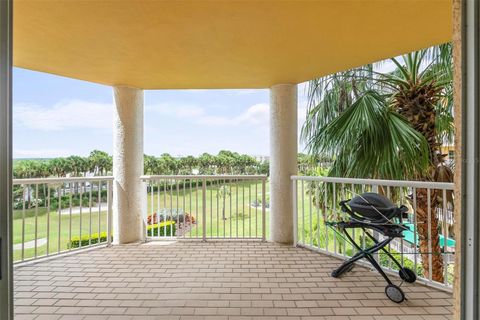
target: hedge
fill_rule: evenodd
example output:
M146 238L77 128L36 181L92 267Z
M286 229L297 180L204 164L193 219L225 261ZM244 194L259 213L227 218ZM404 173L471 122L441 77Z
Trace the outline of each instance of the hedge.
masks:
M403 262L404 267L408 268L412 270L419 276L423 276L423 267L421 261L421 255L419 255L419 260L417 264L415 269L415 262L405 257L404 258ZM394 263L389 261L391 260L385 252L379 250L378 254L381 266L386 267L390 267L394 270L398 270L398 266ZM390 253L401 263L401 255L402 254L391 248L389 249ZM371 239L366 239L366 246L370 246L374 244Z
M175 236L176 232L176 227L174 221L166 221L159 224L149 225L147 228L147 232L148 236L152 236L152 228L153 230L153 236L158 236L158 232L160 228L160 236ZM82 236L81 241L81 245L82 247L99 243L106 242L107 240L107 232L100 232L100 238L98 233ZM75 236L68 242L67 246L69 249L78 248L80 247L80 237ZM173 233L170 233L172 229Z
M175 236L176 234L176 226L174 221L166 221L158 224L148 225L147 230L147 234L148 236ZM152 234L152 229L153 231L153 235ZM159 233L160 230L160 235Z
M81 241L81 247L95 244L105 242L107 241L107 233L105 232L100 232L100 238L98 232L90 235L91 236L87 235L82 236ZM76 236L72 237L71 241L67 244L68 249L79 248L80 246L80 237Z

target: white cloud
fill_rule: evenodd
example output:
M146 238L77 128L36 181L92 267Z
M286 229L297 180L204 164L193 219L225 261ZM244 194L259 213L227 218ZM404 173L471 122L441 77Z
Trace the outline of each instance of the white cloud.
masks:
M394 71L396 68L396 66L394 62L388 59L387 60L383 60L379 62L377 62L374 66L374 70L381 73L386 73ZM403 60L401 57L398 59Z
M113 104L91 102L78 100L60 102L51 107L31 104L16 104L14 107L14 117L15 125L19 125L32 129L46 131L58 131L68 129L112 129L112 114ZM181 119L191 119L192 122L203 125L216 126L243 126L268 127L269 121L269 105L265 103L254 104L238 115L228 116L216 115L207 113L207 109L197 105L175 104L164 103L164 104L145 105L145 109L146 113L153 112ZM306 103L304 99L299 99L299 126L303 124L305 117Z
M55 131L76 128L105 129L112 129L112 111L113 105L109 104L90 102L78 100L65 101L60 102L51 107L47 107L39 105L29 104L16 104L13 109L13 118L16 125L21 125L33 129L47 131Z
M209 125L224 126L252 125L255 126L268 126L269 120L269 108L268 104L264 103L259 103L251 106L244 112L239 115L233 117L219 116L202 116L197 118L198 123Z
M248 125L261 126L268 125L268 121L269 117L268 112L269 106L265 103L256 104L251 106L242 113L236 116L220 116L209 114L207 113L206 109L199 106L192 105L172 104L165 103L163 104L147 105L145 108L146 112L154 112L182 119L190 118L194 122L199 124L213 126L234 126L247 124Z
M265 103L257 104L250 107L242 114L236 119L238 123L245 123L255 125L268 125L269 121L269 105Z
M225 126L232 125L234 124L231 118L226 117L222 116L214 116L204 115L206 116L199 117L195 120L197 123L205 125L214 126Z
M164 104L145 105L145 112L155 112L164 115L174 116L178 118L192 118L202 116L205 114L205 110L201 107L193 105L176 104L162 103Z
M113 105L100 103L77 100L60 102L50 107L39 105L19 103L14 106L14 118L15 124L32 129L46 131L58 131L66 129L82 128L99 129L112 129L112 113ZM236 116L219 116L208 114L205 108L194 105L170 104L163 104L145 105L145 112L154 112L181 119L192 119L192 121L199 124L219 126L240 125L264 126L268 124L269 119L268 112L269 105L265 103L256 104L251 106L242 113Z
M203 125L214 126L234 126L247 125L261 127L268 127L269 123L269 103L260 103L252 105L243 112L237 115L230 116L214 115L207 112L208 109L195 105L173 104L165 103L161 104L148 105L144 108L146 112L154 112L169 116L175 117L181 119L191 119L192 122ZM306 108L307 102L304 96L299 94L298 112L299 124L299 128L305 120Z

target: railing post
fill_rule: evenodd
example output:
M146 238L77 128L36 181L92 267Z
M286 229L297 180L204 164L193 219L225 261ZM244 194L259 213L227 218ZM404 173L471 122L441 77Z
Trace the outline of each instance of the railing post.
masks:
M113 185L112 180L108 180L107 183L107 235L107 246L111 246L112 242L112 226L113 218L112 216L113 212L112 208L113 190Z
M293 179L292 182L293 202L293 241L293 246L295 247L297 246L298 236L297 223L298 225L298 214L297 209L298 211L297 196L297 180Z
M202 237L203 235L202 241L205 242L206 242L207 237L206 236L207 224L206 219L207 215L206 212L207 208L206 201L206 178L202 179Z
M264 177L262 180L262 241L265 242L266 240L266 180Z
M143 239L141 239L141 242L147 243L149 239L148 234L148 226L147 221L149 213L148 212L148 184L147 180L142 180L142 189L144 190L144 194L142 198L142 224L143 234L142 232ZM152 198L153 196L153 187L152 185L151 196ZM153 228L151 232L151 236L153 239ZM153 222L153 205L152 208L152 220Z

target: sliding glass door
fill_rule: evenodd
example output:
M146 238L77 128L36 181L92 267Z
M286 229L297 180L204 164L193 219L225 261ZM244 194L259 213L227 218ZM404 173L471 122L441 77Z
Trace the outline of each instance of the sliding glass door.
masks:
M12 85L11 77L12 73L12 0L0 0L0 320L9 320L13 319L13 294L12 271L12 256L11 243L12 237L11 206L12 148L12 105L11 101Z

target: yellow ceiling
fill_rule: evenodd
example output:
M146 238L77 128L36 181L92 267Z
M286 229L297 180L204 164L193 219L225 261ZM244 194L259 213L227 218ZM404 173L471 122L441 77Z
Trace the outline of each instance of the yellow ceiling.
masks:
M429 46L449 41L452 35L451 0L292 0L288 1L246 0L219 1L202 0L14 0L14 66L110 85L126 85L148 89L185 88L260 88L279 83L298 83L317 77Z

